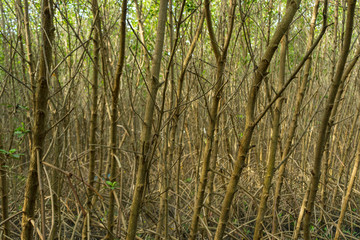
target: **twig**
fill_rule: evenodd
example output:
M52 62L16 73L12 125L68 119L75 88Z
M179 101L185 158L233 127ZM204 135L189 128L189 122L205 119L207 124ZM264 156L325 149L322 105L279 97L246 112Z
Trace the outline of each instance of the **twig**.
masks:
M73 108L68 112L59 120L55 123L48 129L44 132L47 133L61 122L75 109Z
M19 215L25 212L21 211L19 212L18 212L9 217L1 222L0 221L0 226L4 225L6 222Z
M5 68L1 65L0 66L0 67L3 71L14 79L22 85L26 87L26 88L32 92L34 91L28 86L24 83L11 73Z
M44 240L43 235L42 235L40 230L36 225L34 220L32 218L30 221L34 228L35 228L38 235L41 240Z
M97 189L95 189L86 182L84 181L78 176L72 173L57 167L47 162L42 162L42 164L52 168L63 173L64 174L68 177L74 177L85 184L87 186L97 195L103 200L103 197L95 190Z

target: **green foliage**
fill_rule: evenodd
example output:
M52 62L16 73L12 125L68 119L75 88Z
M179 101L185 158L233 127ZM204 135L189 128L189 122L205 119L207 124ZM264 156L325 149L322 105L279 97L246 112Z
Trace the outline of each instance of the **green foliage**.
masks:
M10 149L9 151L3 150L5 149L0 149L0 154L3 154L10 157L15 159L19 159L20 157L21 156L25 154L17 153L16 154L17 150L15 149Z
M239 115L238 113L237 118L242 119L244 119L244 115L240 114Z
M191 12L192 12L197 9L197 6L194 1L186 1L186 3L185 7L186 11L190 13Z
M106 181L106 184L111 188L109 189L115 190L113 189L117 188L117 182L116 181L112 182L110 181Z
M310 227L310 231L314 231L315 229L315 228L312 224Z
M27 130L25 127L25 126L24 122L21 122L21 126L15 129L14 134L15 135L19 138L21 138L26 135L26 134L30 132L30 130Z
M245 228L244 231L246 235L251 235L251 230L247 228Z

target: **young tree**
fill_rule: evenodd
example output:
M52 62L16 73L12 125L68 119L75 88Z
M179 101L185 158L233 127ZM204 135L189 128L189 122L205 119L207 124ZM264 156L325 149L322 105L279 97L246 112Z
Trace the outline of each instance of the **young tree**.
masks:
M285 170L287 165L288 160L287 159L291 149L293 140L298 123L299 116L301 111L302 103L308 84L310 71L311 67L312 59L311 57L306 61L304 69L304 73L298 88L296 95L296 99L294 111L289 128L287 137L283 151L281 157L280 167L276 184L274 197L273 202L273 208L272 215L273 219L272 226L272 234L275 235L277 231L278 221L277 217L278 215L278 210L281 198L281 191L283 183ZM319 0L317 0L314 5L310 25L310 29L307 42L307 50L309 50L313 44L315 29L315 25L318 12L319 4ZM326 18L323 18L323 31L326 27Z
M310 192L309 193L309 197L306 208L304 221L303 226L305 239L311 239L310 234L310 226L311 214L314 207L315 199L318 188L321 172L321 161L326 141L326 131L329 126L328 125L331 113L339 86L340 85L347 57L349 53L350 46L353 27L354 17L354 13L356 2L357 1L349 0L348 4L344 42L340 57L338 62L328 98L322 118L320 127L318 133L317 143L314 156L314 165L313 167L311 181L309 185Z
M211 45L217 62L217 69L215 86L209 111L209 121L206 133L206 145L203 153L202 154L202 168L200 178L200 185L198 189L195 201L194 212L192 217L190 233L189 239L196 239L199 218L203 203L207 184L210 160L214 142L214 134L218 118L218 111L222 93L223 85L223 75L229 46L233 30L234 16L236 5L236 1L231 1L229 21L229 27L224 46L220 49L215 36L211 16L209 0L205 0L205 13Z
M96 136L98 125L98 84L98 78L100 67L99 62L100 58L101 34L101 15L97 0L92 0L91 5L94 21L93 45L94 49L93 63L92 82L92 98L90 126L89 143L89 172L88 176L89 186L87 190L87 214L84 218L84 221L82 235L82 239L90 239L91 230L92 202L93 190L95 179L95 171L96 149Z
M224 234L227 222L229 218L230 207L235 194L238 182L242 171L245 166L245 160L250 147L250 143L256 123L255 122L255 106L259 91L260 85L266 74L267 69L276 50L279 43L289 27L295 14L299 7L300 1L291 0L288 4L285 14L275 31L263 56L255 72L255 75L252 84L246 108L246 121L245 130L240 142L240 146L237 155L233 172L232 172L229 184L227 185L225 197L221 209L221 213L215 236L216 240L221 240Z
M119 58L117 63L115 77L113 82L113 86L111 90L111 104L110 127L109 140L110 152L109 157L110 161L110 180L112 183L116 181L117 173L116 171L117 167L116 155L117 153L116 149L117 147L117 134L118 112L118 104L120 89L120 81L123 71L125 60L125 52L126 30L126 26L127 4L127 0L123 0L121 9L120 32L120 41ZM116 194L115 189L111 189L109 195L109 206L107 220L107 224L108 230L107 234L105 238L110 240L114 239L113 233L114 223L114 212L115 198L114 194Z
M137 226L138 217L140 213L142 199L145 189L146 174L148 173L154 149L156 145L156 137L152 139L152 129L157 93L160 86L159 78L161 66L161 61L163 53L163 49L165 33L165 28L167 16L167 12L168 0L160 0L160 4L159 11L154 52L152 62L151 73L148 77L147 82L149 90L146 103L144 121L142 126L141 139L141 153L136 176L136 182L134 194L132 201L126 239L131 240L135 239Z
M32 130L33 134L31 154L28 173L28 177L26 183L24 203L23 206L21 239L26 240L32 239L32 234L34 217L37 194L39 184L38 179L38 169L42 169L37 165L41 163L44 152L44 145L45 137L47 132L46 127L46 119L48 111L48 101L49 85L52 61L52 42L54 34L53 17L54 15L53 0L43 0L41 6L41 43L38 76L36 82L36 86L34 100L34 122Z
M278 146L280 132L281 110L282 112L283 99L278 99L276 103L275 102L275 107L273 112L271 132L271 136L268 156L267 161L267 166L260 203L258 209L258 211L255 226L254 239L261 239L262 233L262 226L267 204L268 196L269 198L271 184L274 173L276 154ZM288 40L287 34L285 34L281 40L280 57L279 69L278 84L277 92L282 88L285 80L285 72L286 56Z

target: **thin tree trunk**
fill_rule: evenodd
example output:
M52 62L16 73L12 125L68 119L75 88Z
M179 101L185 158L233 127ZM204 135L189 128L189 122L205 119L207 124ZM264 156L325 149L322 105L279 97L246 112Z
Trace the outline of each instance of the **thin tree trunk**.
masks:
M320 217L321 221L324 221L324 212L326 212L326 202L327 198L326 194L329 165L330 147L330 142L331 128L334 124L336 116L337 110L343 97L345 83L347 78L350 74L353 68L358 60L360 56L360 46L356 52L354 58L348 65L344 71L338 91L336 96L331 114L329 121L330 128L327 129L326 136L327 141L325 149L325 158L322 165L323 173L321 176L321 196L320 200L321 206L321 215ZM335 125L333 136L337 136L337 129Z
M51 227L48 239L51 240L58 239L59 235L59 230L62 222L61 221L62 212L61 211L61 203L60 199L61 195L62 185L64 181L56 170L53 170L51 178L51 182L54 186L52 190L52 206L54 210L54 220ZM65 169L67 161L65 154L66 148L69 144L68 140L69 140L68 126L69 122L69 117L67 117L60 125L53 134L55 136L61 135L62 130L64 134L64 140L56 136L55 149L55 156L54 165L60 168ZM71 82L70 89L66 95L64 90L61 85L58 76L58 70L53 73L55 74L54 85L55 92L59 92L61 97L60 100L63 104L63 106L59 105L58 104L57 109L62 109L58 112L57 110L55 115L52 119L54 123L63 116L68 113L69 109L70 109L69 104L71 101L69 97L73 91L76 91L72 85L73 81ZM73 57L69 56L68 60L66 76L69 81L72 79L72 58ZM69 54L71 47L71 34L69 34L69 26L66 27L68 32L66 40L67 40L67 51ZM55 67L58 63L56 59L57 54L55 51L54 56L54 65ZM67 18L68 12L66 9L65 14Z
M321 162L326 141L326 133L331 113L334 103L341 81L347 57L349 53L352 32L353 30L354 12L356 3L357 2L353 0L349 0L347 14L345 35L344 44L332 83L327 103L324 112L319 130L318 138L314 158L314 163L310 185L310 192L305 214L304 222L303 226L304 232L304 236L305 240L310 240L310 228L311 214L313 210L317 191L320 179L321 169Z
M178 127L181 110L182 97L183 85L185 78L186 71L191 59L196 46L197 42L202 31L204 21L205 17L205 13L203 13L201 17L199 25L197 30L194 36L189 49L183 62L181 72L177 82L178 82L177 86L175 104L175 111L172 118L172 125L170 133L169 150L169 162L173 163L176 141L176 135ZM180 158L178 161L177 167L176 194L176 218L179 222L180 218L180 214L178 213L180 201L179 176L180 178Z
M29 72L30 81L32 90L33 90L33 99L35 99L35 84L36 86L35 79L35 69L34 65L35 65L33 58L32 47L31 48L32 44L30 29L30 25L28 0L24 0L24 15L25 35L25 41L27 54L29 66L28 70ZM33 104L30 106L34 107Z
M339 218L337 223L335 236L334 239L335 240L339 239L341 231L341 227L345 217L345 215L350 197L351 194L353 189L354 183L358 173L359 164L360 160L360 144L358 144L357 150L357 154L356 158L352 171L349 183L348 184L345 196L343 198L341 206L341 210ZM359 136L358 139L359 141Z
M133 199L130 210L130 215L126 239L129 240L133 240L136 234L138 217L140 213L141 201L145 191L145 187L146 175L149 169L149 162L151 162L153 150L152 146L156 143L156 139L152 139L151 135L152 131L153 119L157 93L160 86L159 79L163 49L167 16L167 12L168 0L160 0L159 13L154 53L151 71L151 75L148 76L147 82L149 87L149 91L146 104L144 122L143 121L141 140L141 158L140 156L136 177L136 182Z
M292 117L285 146L281 158L281 164L278 175L278 179L276 184L273 205L272 218L273 216L272 229L272 234L275 235L277 231L278 224L278 220L277 218L279 206L280 205L281 193L284 177L285 172L288 161L286 159L291 149L293 139L295 135L296 130L299 116L301 111L302 102L307 88L310 71L312 59L310 58L305 62L304 73L302 80L299 84L299 87L296 95L296 99L294 113ZM311 48L313 42L314 36L316 19L318 11L319 5L319 0L316 0L313 10L312 17L310 25L310 30L307 45L307 51ZM323 26L325 26L327 22L323 22Z
M214 187L215 172L217 164L217 157L219 149L219 129L220 115L217 120L216 123L214 134L214 141L212 155L210 159L210 164L209 169L210 167L210 173L209 171L208 176L209 182L207 188L207 194L208 196L206 200L206 205L208 206L205 210L205 215L206 219L205 223L209 224L210 220L210 216L212 204L213 203ZM221 102L220 105L221 107Z
M110 149L109 157L110 167L110 180L113 184L115 182L117 177L116 170L116 164L117 166L116 158L117 150L116 152L117 144L117 134L118 112L118 104L120 88L120 81L123 71L125 60L125 51L126 29L127 0L123 0L121 9L120 30L120 43L119 58L117 64L115 76L113 83L113 86L111 90L112 96L111 108L110 123L109 143ZM111 240L114 239L113 233L113 229L115 225L114 217L115 197L116 192L115 189L110 189L109 194L109 204L107 220L107 225L108 231L105 239Z
M296 222L296 227L294 231L293 238L293 239L297 240L299 237L301 228L301 224L303 219L303 217L305 213L305 209L308 202L309 192L310 194L310 189L309 187L306 191L306 192L302 201L302 205L301 205L299 214L298 218Z
M26 183L24 203L23 208L21 240L31 240L33 227L30 221L34 218L38 187L38 168L37 157L41 162L43 155L43 150L46 133L46 119L48 111L48 96L49 88L48 83L50 79L50 69L52 61L52 52L53 26L53 18L54 12L52 0L42 0L41 11L42 32L41 36L42 46L40 49L40 60L38 76L36 83L36 90L34 102L34 125L32 130L33 134L33 145L31 150L30 163L28 173L28 177Z
M95 179L95 171L96 149L96 134L98 126L97 127L98 97L98 83L100 51L100 42L101 22L100 13L97 0L92 0L92 11L94 20L93 41L94 55L93 59L92 86L92 96L90 124L89 143L89 159L88 178L89 186L87 189L87 214L84 218L84 222L82 232L82 239L90 239L91 233L91 218L92 204L93 191L90 189L94 187Z
M168 142L170 130L170 125L168 124L166 128L166 136L167 141L165 141L163 147L164 149L162 157L162 161L159 161L159 171L161 176L160 181L159 187L160 191L159 216L157 225L156 234L155 240L159 240L163 237L164 239L168 239L168 232L169 228L168 221L169 214L168 213L169 184L170 180L169 167L172 163L168 158L169 146ZM169 45L172 52L171 54L175 56L175 48L177 44L178 38L178 33L174 42L173 11L173 4L172 0L169 0L169 9L168 7L169 14L168 18L169 24ZM170 76L170 99L168 104L168 108L171 109L174 104L173 94L174 80L174 65L173 60L174 56L170 59L168 72L170 70L169 78ZM183 9L183 5L181 8L180 22L182 17ZM166 96L166 89L164 86L164 96ZM178 32L181 29L177 29ZM159 127L161 121L159 121ZM164 231L161 230L164 228ZM165 99L162 100L165 101Z
M337 46L338 40L338 36L337 38L338 32L338 12L339 0L335 0L334 19L334 27L333 44L333 48L332 57L331 55L333 66L332 64L331 74L331 78L335 77L334 76L336 65Z
M160 191L161 195L160 203L159 216L159 221L157 225L157 232L156 239L159 239L161 236L161 230L164 226L165 229L164 234L164 238L167 239L168 237L168 194L170 178L168 167L172 165L174 156L175 144L175 136L176 136L178 120L180 115L180 107L183 84L187 67L190 61L198 39L202 30L204 19L204 14L202 14L199 24L194 37L182 65L182 68L178 82L177 96L173 104L173 92L174 84L172 79L171 81L171 87L170 91L171 99L170 109L175 105L175 111L172 118L172 126L168 126L166 131L169 138L168 143L165 147L163 159L160 167L163 171L162 175ZM182 6L180 12L177 29L177 32L175 42L173 39L173 28L170 28L170 45L172 50L170 62L168 67L168 71L170 71L171 78L173 78L174 73L173 66L173 55L175 55L175 48L179 40L180 34L180 26L181 20L185 5L185 0ZM161 118L158 123L157 131L158 133L161 126ZM172 22L172 11L171 9L169 21ZM165 85L163 96L165 96L166 87ZM167 71L165 81L167 81L168 75ZM170 0L170 6L170 9L172 5L172 1ZM161 113L163 110L162 106ZM178 194L177 198L180 196Z
M214 54L216 59L217 65L216 81L213 93L211 105L209 110L209 122L207 127L206 136L206 145L201 157L202 161L202 167L200 177L200 185L197 190L195 201L194 210L191 223L189 240L192 240L196 239L199 218L200 216L200 212L202 208L205 195L205 191L208 179L208 173L210 162L211 154L214 146L214 135L217 119L218 121L218 111L219 105L221 98L223 86L223 76L227 54L227 52L232 34L233 29L234 17L236 5L236 1L231 1L231 5L228 35L227 34L225 42L222 52L217 43L214 32L211 18L210 5L209 0L205 0L205 13L208 30Z
M244 133L240 142L240 146L237 155L233 171L231 175L230 182L228 183L224 199L222 204L220 217L214 240L221 240L223 237L229 216L231 204L236 191L241 173L246 164L245 163L255 125L254 123L255 119L254 115L256 102L261 82L267 74L266 72L268 67L280 41L288 29L297 10L299 8L300 0L297 1L291 0L283 18L277 27L273 36L256 70L254 79L251 88L246 108L246 120Z
M0 154L0 174L1 202L1 206L2 220L6 220L9 216L9 212L8 214L9 209L8 200L8 196L9 192L7 180L7 173L5 165L6 165L6 157L4 154ZM10 228L10 223L11 222L7 221L4 223L4 227L2 236L2 240L5 240L9 238L11 229ZM2 127L1 125L0 127L0 149L3 149L3 144L2 146L3 140L3 132L1 131ZM2 124L1 121L0 124Z
M172 163L168 161L167 155L169 150L166 140L163 148L164 150L162 154L161 161L159 161L159 171L161 176L159 184L160 194L159 215L158 222L156 230L156 240L160 239L162 235L162 229L164 226L164 238L168 240L168 196L170 177L169 173L168 168ZM185 6L185 0L183 0L177 22L176 32L176 36L175 40L173 35L172 18L172 1L170 0L169 3L169 12L170 32L170 47L171 51L170 56L165 75L164 84L161 107L159 116L155 132L156 135L159 135L161 131L161 126L164 115L164 111L166 100L166 94L170 80L171 83L169 108L171 109L173 104L172 79L169 80L170 75L174 76L173 69L173 60L174 60L177 47L179 41L182 18ZM168 139L170 129L168 124L165 131L166 139Z
M357 121L359 116L359 112L356 117L354 119L352 123L352 128L351 126L350 134L347 134L348 137L345 145L344 146L341 156L340 163L341 165L338 174L335 184L333 195L331 202L331 206L335 208L334 204L335 204L338 188L338 187L340 184L341 178L345 168L346 162L348 161L352 148L351 141L352 143L353 139L357 125Z
M267 201L269 196L272 179L274 174L274 170L276 157L276 153L278 148L279 136L280 132L281 114L282 109L283 99L278 99L276 103L272 120L271 138L270 141L269 152L267 162L267 168L264 180L263 188L262 192L255 225L255 230L253 240L262 238L262 229L263 221L266 209ZM278 91L283 87L285 76L286 55L287 49L287 34L285 34L282 39L281 42L279 70L278 83Z

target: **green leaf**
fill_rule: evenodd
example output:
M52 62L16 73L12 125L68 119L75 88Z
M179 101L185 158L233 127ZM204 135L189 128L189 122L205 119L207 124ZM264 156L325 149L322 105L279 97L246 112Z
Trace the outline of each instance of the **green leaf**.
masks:
M20 105L21 104L17 105L20 109L27 110L28 110L30 109L26 106Z
M112 190L115 189L117 182L116 181L112 182L110 181L106 181L107 185L109 185Z
M26 134L30 132L30 130L27 130L25 127L25 126L24 122L22 122L20 127L19 127L15 129L14 134L18 136L20 138L24 136Z
M8 153L12 154L16 152L18 150L14 149L12 149L8 151L10 152Z
M12 154L10 155L12 158L19 159L21 155L24 155L22 154Z
M0 153L5 154L9 154L9 152L3 149L0 149Z
M16 135L22 135L24 133L21 131L16 130L14 133Z

